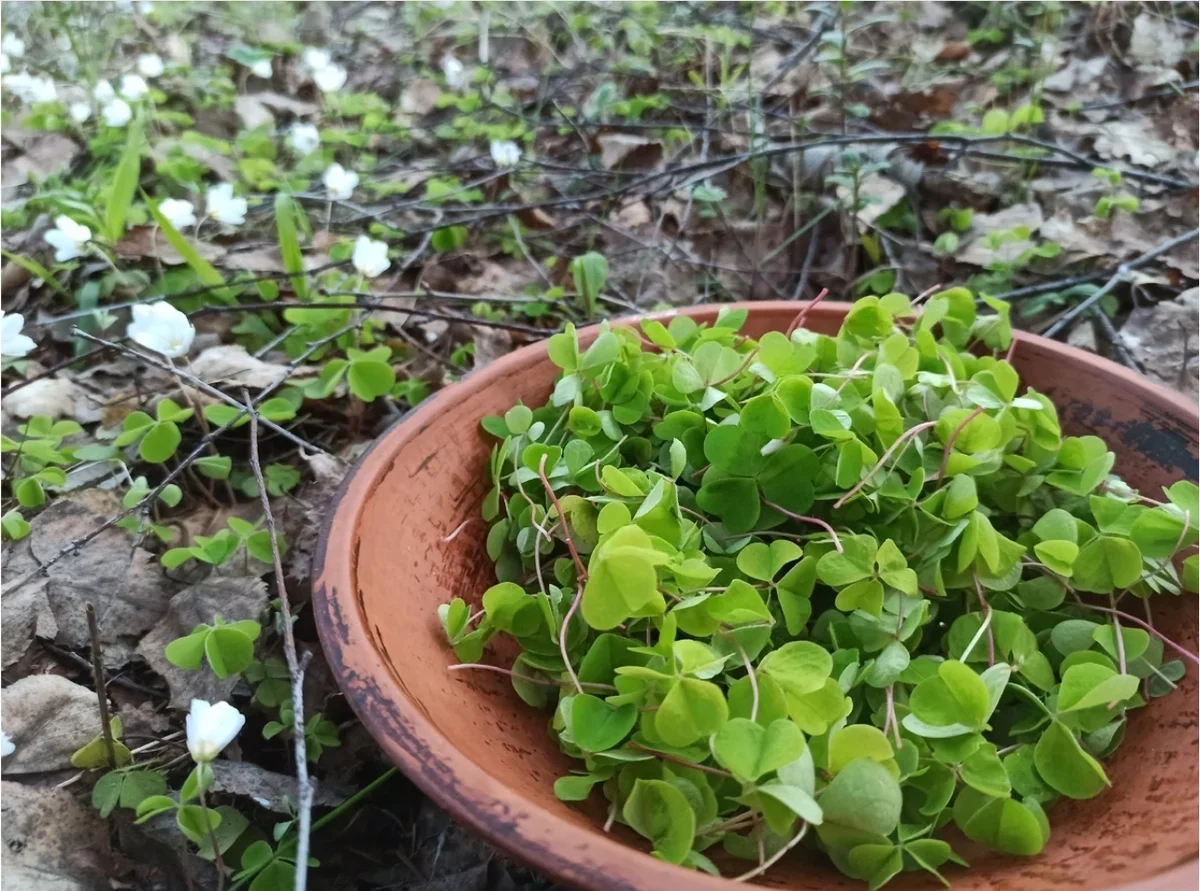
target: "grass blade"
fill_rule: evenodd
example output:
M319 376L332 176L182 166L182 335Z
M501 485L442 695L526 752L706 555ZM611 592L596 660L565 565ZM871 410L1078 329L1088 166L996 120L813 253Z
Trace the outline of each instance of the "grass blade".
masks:
M143 126L142 118L140 116L130 123L126 143L114 179L105 214L105 225L109 239L116 243L124 234L125 224L140 179Z
M199 254L194 245L173 227L169 220L163 215L154 201L147 196L144 196L151 214L169 243L181 256L204 285L215 288L213 292L215 297L222 302L234 306L237 302L235 292L227 286L221 273Z
M307 275L305 274L304 261L298 238L296 224L297 207L291 196L281 193L275 199L275 214L280 247L284 268L289 273L294 292L300 300L306 300L309 295Z
M51 272L35 260L16 254L8 250L0 250L0 254L25 269L36 277L41 279L57 293L73 303L75 302L75 297L56 280Z

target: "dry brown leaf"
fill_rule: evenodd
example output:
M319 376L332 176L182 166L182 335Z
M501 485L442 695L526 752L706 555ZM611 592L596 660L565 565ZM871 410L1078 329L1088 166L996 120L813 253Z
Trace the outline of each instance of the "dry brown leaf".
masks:
M474 366L476 370L485 367L513 350L514 346L510 332L503 329L496 329L476 327L473 329L473 342L475 347L474 358Z
M253 98L273 111L287 112L299 117L306 117L319 112L319 106L314 103L301 100L274 92L262 92L249 95Z
M1153 122L1146 118L1116 121L1100 125L1095 144L1096 153L1105 159L1126 158L1134 165L1151 168L1159 168L1169 165L1176 157L1178 151L1155 134Z
M1159 68L1174 68L1182 59L1187 48L1179 27L1173 27L1170 21L1160 16L1145 11L1140 13L1134 21L1127 52L1133 60L1141 65Z
M655 168L661 163L663 155L662 143L642 136L623 133L605 133L596 137L595 141L600 149L600 165L606 169L647 170Z
M125 259L155 258L167 265L183 265L186 261L169 243L160 229L155 226L143 226L130 229L123 238L113 246L118 257ZM202 258L212 262L220 260L225 254L225 249L211 242L200 242L193 239L187 239Z
M101 732L98 702L94 692L59 675L43 674L22 678L0 691L2 710L1 725L15 746L14 752L4 760L3 769L5 775L46 772L70 768L71 755Z
M222 759L212 762L215 791L250 798L260 806L279 814L289 814L293 812L297 801L296 776L272 772L250 762L238 762ZM343 802L353 790L340 784L326 782L320 783L314 782L314 805L324 807L335 807Z
M3 399L3 413L10 418L27 419L36 415L45 415L55 419L68 418L83 424L95 423L101 420L104 400L96 396L72 380L64 377L51 377L33 381Z
M191 362L191 372L207 383L228 383L257 389L274 385L285 378L289 372L286 366L267 362L252 356L240 344L224 344L203 350Z
M650 209L644 201L638 201L624 206L612 216L612 220L617 225L629 229L635 229L650 224L652 220Z
M57 625L46 594L47 582L44 578L32 581L17 589L5 586L0 603L0 666L7 668L24 656L35 636L53 640L57 635ZM28 554L28 544L22 543L4 549L5 572L11 572L13 579L22 578L37 567Z
M215 701L227 699L240 678L234 676L221 680L211 670L191 671L179 668L166 660L163 649L174 639L191 633L198 624L212 622L215 615L219 614L228 621L257 618L266 608L268 598L266 585L257 577L213 577L185 588L173 597L162 620L145 635L137 650L154 671L166 679L171 693L169 707L186 710L193 698Z
M964 60L970 55L971 49L970 44L965 41L947 41L935 58L936 62L955 62Z
M163 617L167 604L178 585L165 577L154 555L135 545L126 531L111 527L73 555L61 560L49 569L46 595L57 626L57 642L69 647L86 647L89 643L86 609L88 603L95 605L106 666L116 669L130 660L138 637ZM111 492L92 489L55 501L39 516L28 539L31 555L43 566L71 542L88 533L121 510L121 499Z
M1040 206L1034 202L1011 206L993 214L977 214L973 217L971 231L974 237L956 256L957 261L983 267L996 260L1010 261L1033 245L1032 240L1014 241L1002 245L997 249L989 247L985 243L987 235L997 232L1005 232L1019 226L1029 227L1031 235L1039 231L1043 223L1043 215Z
M1135 308L1119 333L1128 349L1142 364L1148 376L1168 386L1179 390L1194 400L1200 395L1200 386L1197 379L1198 370L1197 331L1200 326L1200 289L1192 288L1174 300Z
M92 891L112 887L109 877L112 871L109 831L95 809L78 802L70 790L42 788L6 781L1 784L3 801L4 888L16 891Z
M5 163L0 177L6 189L20 185L32 178L41 180L67 170L79 154L80 148L74 141L59 133L44 133L28 134L24 131L19 138L10 131L6 128L5 139L22 150L22 154L14 159Z
M860 231L864 231L906 197L906 191L903 185L880 173L873 173L860 180L858 195L860 199L866 202L857 215ZM838 186L838 195L845 201L849 201L852 193L846 186Z
M1066 66L1048 77L1044 82L1044 87L1047 91L1059 93L1073 93L1068 99L1075 101L1093 96L1098 92L1100 86L1099 82L1110 60L1107 56L1098 56L1091 59L1072 58ZM1084 91L1080 95L1079 90Z
M399 101L399 111L407 115L423 116L435 110L442 91L435 81L427 78L417 78L408 82L401 93Z
M238 96L235 101L235 109L244 127L251 130L261 127L274 128L276 122L273 114L257 96L244 94Z

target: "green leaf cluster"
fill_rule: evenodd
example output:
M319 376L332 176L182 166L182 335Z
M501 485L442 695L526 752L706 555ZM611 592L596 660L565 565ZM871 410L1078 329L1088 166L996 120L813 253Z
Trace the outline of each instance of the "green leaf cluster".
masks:
M483 513L496 580L476 606L456 597L437 611L448 640L463 663L479 662L493 636L508 635L520 649L509 670L514 690L530 706L549 710L551 733L579 769L555 781L555 792L565 802L602 794L612 816L645 838L661 859L712 872L711 847L757 862L805 832L842 872L876 889L902 871L940 872L965 863L942 836L952 823L967 838L1008 855L1040 853L1051 833L1048 815L1057 799L1096 797L1110 784L1102 763L1119 746L1132 711L1174 688L1184 670L1160 639L1126 617L1124 602L1195 590L1196 557L1175 561L1198 542L1197 487L1182 481L1153 497L1134 492L1113 474L1115 455L1095 436L1066 436L1051 400L1022 384L1004 354L1013 340L1006 304L953 287L916 306L903 293L864 297L854 304L835 337L807 331L742 334L746 312L724 311L710 328L682 316L630 326L604 324L586 341L570 325L546 345L561 373L545 406L518 405L481 423L495 440ZM587 285L581 257L575 269L581 294Z

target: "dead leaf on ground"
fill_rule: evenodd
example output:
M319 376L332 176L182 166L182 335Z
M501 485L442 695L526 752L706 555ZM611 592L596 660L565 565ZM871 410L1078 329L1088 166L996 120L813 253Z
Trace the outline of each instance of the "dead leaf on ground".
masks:
M5 139L20 149L22 154L4 164L0 177L6 190L33 179L43 180L69 169L80 152L79 144L59 133L40 133L28 136L23 135L19 140L6 128Z
M1095 141L1095 150L1101 157L1109 159L1126 158L1134 165L1150 168L1162 168L1170 165L1176 157L1178 151L1155 134L1153 122L1145 118L1133 120L1112 121L1101 125Z
M257 96L243 94L236 98L234 107L244 127L252 130L261 127L274 128L276 122L273 114Z
M889 211L905 197L906 191L903 185L880 173L873 173L862 179L859 185L859 198L866 203L858 212L857 217L860 230L865 230L875 223L881 216ZM843 200L849 201L852 192L846 187L838 186L838 194Z
M237 762L223 759L212 762L214 781L214 791L250 798L260 806L279 814L289 814L294 810L297 799L295 776L273 772L249 762ZM314 782L314 805L324 807L334 807L341 804L354 790L338 783Z
M936 62L955 62L964 60L970 55L971 47L969 43L965 41L948 41L942 48L935 58Z
M289 579L295 579L307 584L311 574L311 560L316 548L318 535L325 515L349 467L326 455L314 452L311 456L302 454L308 465L313 479L303 483L295 497L283 500L283 510L277 517L281 531L285 534L288 546L285 562Z
M1072 58L1066 66L1048 77L1043 85L1047 91L1057 93L1071 93L1069 101L1079 101L1093 96L1099 92L1100 79L1108 65L1109 60L1108 56L1098 56L1091 59Z
M221 680L211 670L191 671L179 668L166 660L163 650L172 640L191 633L198 624L212 622L215 615L219 614L228 621L257 618L266 607L268 598L266 585L261 579L249 577L222 577L209 579L189 586L180 591L171 599L165 615L143 638L137 650L155 672L167 681L171 694L169 705L173 708L186 710L193 698L210 701L227 700L238 681L237 675Z
M17 590L6 584L2 597L0 612L0 666L7 668L20 659L27 651L35 636L51 640L57 636L58 629L47 596L47 579L41 578L30 581ZM23 542L5 547L4 558L5 570L12 573L12 579L22 578L37 567L28 554L28 544Z
M612 216L612 221L617 225L629 229L635 229L648 225L653 221L650 210L645 201L637 201L624 206Z
M1197 378L1198 373L1197 330L1200 325L1200 289L1192 288L1173 300L1135 308L1119 333L1128 349L1142 364L1148 376L1183 393L1194 400L1200 395L1200 385Z
M971 231L974 239L960 251L956 258L960 262L982 267L996 260L1010 260L1034 245L1032 240L1013 241L1003 244L998 248L989 247L986 243L988 234L1009 231L1019 226L1028 227L1031 236L1039 231L1043 223L1043 214L1040 206L1034 203L1027 203L1013 206L992 214L977 214L973 217Z
M122 259L156 258L166 265L183 265L186 261L167 240L165 236L157 226L143 226L130 229L125 236L114 245L115 253ZM220 245L210 242L199 242L187 237L187 240L202 258L211 262L219 260L227 252Z
M286 366L263 361L249 354L244 347L238 344L223 344L205 349L191 361L191 371L195 376L208 383L228 383L257 389L271 386L283 380L289 372Z
M44 674L24 677L0 691L2 710L1 725L15 746L14 752L4 760L3 769L5 775L46 772L71 768L71 755L100 732L99 708L96 693L59 675Z
M1186 45L1178 27L1172 27L1172 23L1167 18L1144 11L1140 13L1134 21L1128 48L1128 55L1136 62L1141 65L1159 68L1174 68L1182 59L1186 50Z
M249 96L267 107L275 111L287 112L298 117L306 117L315 113L320 109L317 104L273 92L260 92Z
M47 571L48 583L46 593L58 627L57 642L65 646L79 648L90 645L85 609L89 602L95 605L106 667L117 668L130 661L138 637L162 618L176 585L164 575L155 556L135 545L126 531L110 527L73 556L66 556ZM48 562L68 544L88 533L121 510L121 499L114 493L94 489L53 502L39 517L29 537L31 553L40 565Z
M95 809L77 801L69 790L39 788L6 781L1 784L3 800L4 887L26 891L91 891L111 887L109 878L112 868L108 828Z
M88 391L73 380L65 377L50 377L31 382L3 399L3 413L9 417L16 419L27 419L36 415L45 415L55 419L72 419L82 424L90 424L101 420L104 400Z
M427 78L417 78L408 82L401 94L399 102L399 111L406 115L423 116L435 110L442 91L435 81Z
M663 155L663 146L661 142L637 135L622 133L605 133L596 137L595 141L599 148L601 166L606 169L637 170L651 170L661 163Z
M485 367L514 349L510 332L503 329L495 329L475 327L473 331L473 340L475 348L474 359L476 370Z

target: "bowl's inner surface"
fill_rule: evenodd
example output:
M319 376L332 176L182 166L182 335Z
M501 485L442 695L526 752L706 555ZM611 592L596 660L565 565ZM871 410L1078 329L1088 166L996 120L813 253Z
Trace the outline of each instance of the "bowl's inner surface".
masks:
M605 809L598 791L586 807L561 803L553 795L552 782L579 764L560 754L547 729L549 713L532 710L514 694L506 676L484 671L446 671L455 661L434 613L438 604L458 595L474 607L496 578L483 546L487 528L479 519L480 504L487 491L486 466L492 442L478 427L483 415L503 413L519 399L536 406L546 401L556 370L541 350L541 358L505 364L502 377L481 388L469 381L441 397L441 412L425 412L395 430L379 445L387 460L367 464L369 490L352 533L354 586L361 618L391 677L378 679L380 695L395 698L400 714L418 711L465 757L481 767L494 784L493 793L513 796L515 821L524 810L543 809L564 820L600 834ZM956 889L1107 888L1145 879L1197 856L1197 686L1192 666L1176 693L1132 714L1124 744L1106 766L1114 788L1089 801L1062 801L1051 812L1053 835L1042 856L1030 859L994 855L959 838L953 842L974 868L948 870ZM1053 398L1069 434L1098 433L1118 453L1116 471L1137 488L1154 496L1159 486L1196 475L1196 432L1130 375L1113 377L1112 366L1065 364L1060 348L1023 341L1013 359L1025 382ZM842 877L829 864L800 856L786 859L765 882L798 889L866 887ZM1188 595L1154 599L1154 623L1182 646L1197 651L1196 598ZM786 327L796 308L755 307L745 331L753 335ZM840 320L840 309L822 306L808 321L812 327L833 334ZM928 875L908 872L893 882L891 888L932 888ZM485 661L508 667L517 651L493 642ZM442 540L467 520L471 521L450 542ZM436 746L421 756L437 761ZM437 784L433 767L424 785Z

